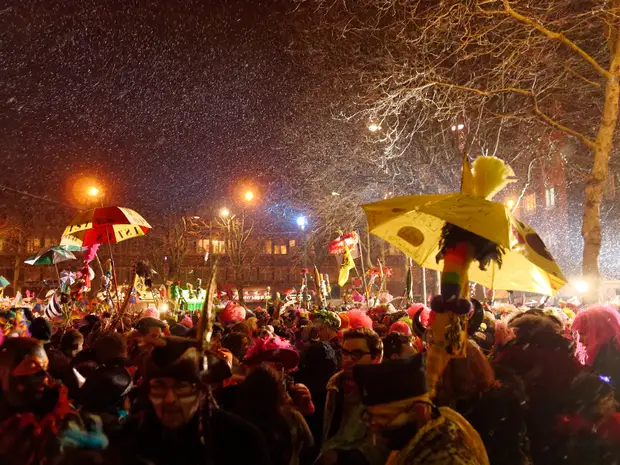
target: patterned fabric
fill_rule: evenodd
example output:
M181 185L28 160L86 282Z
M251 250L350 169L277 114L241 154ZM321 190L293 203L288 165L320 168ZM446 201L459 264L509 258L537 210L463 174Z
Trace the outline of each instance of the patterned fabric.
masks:
M485 449L479 436L471 426L457 413L447 408L441 408L440 411L442 415L423 426L405 448L398 452L391 455L386 465L489 465Z

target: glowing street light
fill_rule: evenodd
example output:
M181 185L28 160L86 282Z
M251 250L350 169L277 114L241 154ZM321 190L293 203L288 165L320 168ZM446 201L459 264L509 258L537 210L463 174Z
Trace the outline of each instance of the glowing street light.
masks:
M589 283L586 281L582 279L573 282L573 286L578 293L583 294L587 293L589 289Z
M460 123L456 125L453 125L451 128L452 131L459 131L464 129L464 124Z
M254 195L252 191L248 190L245 194L244 197L246 201L250 202L254 199Z
M87 192L90 197L98 197L100 192L98 188L94 186L91 186L88 190Z
M381 129L380 125L379 125L376 123L370 123L368 126L368 130L371 132L376 132Z
M307 224L307 220L305 216L299 216L296 221L297 221L297 225L299 226L302 231L306 229L305 228Z
M219 213L221 217L226 218L230 215L230 211L225 207L221 209Z
M512 199L508 199L505 204L507 208L511 209L511 210L513 209L515 205L515 201Z

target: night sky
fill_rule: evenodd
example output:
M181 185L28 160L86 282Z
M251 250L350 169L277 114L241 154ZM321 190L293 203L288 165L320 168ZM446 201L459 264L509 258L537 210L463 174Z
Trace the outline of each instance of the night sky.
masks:
M16 0L0 11L0 184L46 196L57 201L72 202L70 190L77 177L89 176L101 179L111 199L145 210L164 207L186 209L231 195L233 180L248 179L259 184L265 191L278 188L268 184L287 156L281 128L298 116L297 97L309 85L294 53L296 34L289 1L225 0Z

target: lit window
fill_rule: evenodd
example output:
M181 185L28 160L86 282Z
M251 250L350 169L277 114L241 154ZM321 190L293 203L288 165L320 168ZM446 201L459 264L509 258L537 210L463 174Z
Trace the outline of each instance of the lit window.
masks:
M526 196L525 197L525 209L528 211L535 211L537 206L536 199L536 195L537 194L533 193Z
M213 254L220 255L225 253L225 245L223 240L212 240L212 251L211 251Z
M273 249L272 242L271 240L265 240L264 243L264 253L269 255L273 253Z
M273 253L277 255L286 255L288 252L287 245L285 244L275 244L273 247Z
M555 188L553 187L547 187L545 191L545 200L546 208L551 209L555 207Z
M293 248L296 247L296 241L294 240L289 240L289 248Z
M205 252L209 250L209 240L207 239L201 239L196 242L196 250L199 252Z

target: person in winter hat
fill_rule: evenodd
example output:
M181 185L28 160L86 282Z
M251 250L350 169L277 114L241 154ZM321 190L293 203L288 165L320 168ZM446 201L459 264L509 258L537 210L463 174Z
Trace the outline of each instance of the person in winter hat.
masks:
M138 459L156 465L190 464L195 465L212 464L216 465L261 464L271 464L264 437L257 428L235 415L217 408L210 404L205 386L201 380L205 374L201 372L202 355L198 350L197 342L182 338L168 337L161 340L162 344L153 349L148 360L141 395L147 400L145 409L137 413L112 440L110 463L133 464ZM242 437L243 448L238 443Z
M278 336L272 336L264 338L254 338L244 358L244 364L252 370L262 365L266 365L272 368L276 374L278 381L285 384L290 403L294 403L303 414L308 415L314 413L315 407L310 392L306 386L299 383L295 383L289 373L296 369L299 363L300 358L299 354L292 346L289 341Z
M53 463L60 459L62 453L67 454L69 448L81 446L79 438L83 438L90 448L103 448L107 446L107 439L93 421L91 431L85 431L83 419L69 402L67 389L63 385L53 382L47 372L49 362L41 341L24 337L6 339L0 347L0 438L0 462L4 465L39 465L43 463ZM77 441L69 440L70 435Z
M319 341L328 342L332 346L337 356L339 369L341 367L342 361L341 346L339 332L342 326L342 321L339 315L335 312L324 310L313 312L312 319L314 327L318 332ZM346 314L347 327L348 329L349 318Z
M473 427L458 413L446 407L436 407L430 399L426 378L425 355L419 354L407 359L389 360L381 364L366 364L354 366L353 377L361 395L361 399L367 410L367 420L374 435L392 451L386 465L400 464L415 465L437 464L446 465L489 465L487 454L481 439Z

